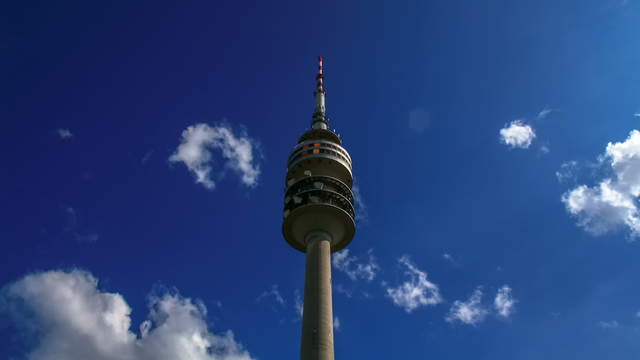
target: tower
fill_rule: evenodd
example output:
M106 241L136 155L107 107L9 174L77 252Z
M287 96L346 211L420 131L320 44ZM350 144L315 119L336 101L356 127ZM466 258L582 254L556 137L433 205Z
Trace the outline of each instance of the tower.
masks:
M287 242L294 248L306 254L306 263L303 316L301 343L301 360L334 360L333 339L333 323L331 277L331 253L340 250L350 243L355 233L355 216L353 196L351 188L353 183L351 157L342 146L340 137L328 128L328 119L326 113L322 57L319 57L319 65L315 93L315 108L312 116L311 129L302 134L288 159L284 204L283 234Z

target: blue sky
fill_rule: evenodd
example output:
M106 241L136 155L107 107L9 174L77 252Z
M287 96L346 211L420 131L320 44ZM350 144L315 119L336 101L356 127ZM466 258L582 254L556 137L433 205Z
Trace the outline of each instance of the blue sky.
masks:
M224 3L209 2L7 3L0 8L2 160L0 223L0 357L10 359L290 359L298 357L304 256L287 245L280 232L286 158L311 119L316 56L323 55L330 125L338 130L354 161L361 215L355 240L334 258L334 313L337 319L335 350L337 358L400 359L444 358L453 359L633 359L640 355L639 235L640 155L640 4L634 0L541 1L294 2Z

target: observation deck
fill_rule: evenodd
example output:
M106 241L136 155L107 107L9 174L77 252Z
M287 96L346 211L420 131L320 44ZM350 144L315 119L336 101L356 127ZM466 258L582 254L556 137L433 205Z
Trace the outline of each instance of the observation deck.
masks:
M331 251L334 252L346 247L355 234L355 211L353 194L351 189L353 184L352 167L352 160L346 149L342 147L340 137L329 129L310 129L301 136L288 159L284 203L283 235L291 246L305 253L307 246L304 239L310 232L321 230L331 234Z

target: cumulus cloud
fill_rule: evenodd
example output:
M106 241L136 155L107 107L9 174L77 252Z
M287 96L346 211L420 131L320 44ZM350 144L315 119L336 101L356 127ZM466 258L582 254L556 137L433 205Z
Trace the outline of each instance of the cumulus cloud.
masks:
M358 262L358 258L355 256L349 256L349 249L344 249L332 255L332 260L334 268L346 274L351 280L355 281L361 279L368 281L372 281L375 277L379 268L375 258L372 253L372 249L368 251L368 260L364 262Z
M245 134L235 134L228 125L211 126L201 123L189 127L183 131L180 145L168 160L172 163L181 162L194 174L196 182L208 189L215 189L215 182L212 178L213 164L213 156L212 151L218 152L224 162L224 166L230 168L239 175L242 183L247 186L252 187L257 186L260 169L257 159L258 155L258 149L255 142Z
M580 185L563 194L561 198L568 212L577 218L577 224L588 232L594 235L600 235L621 228L629 229L632 239L640 235L640 215L638 207L638 198L640 194L640 131L632 130L625 142L613 143L608 143L605 153L600 159L611 169L611 176L603 179L595 186Z
M59 137L64 140L70 139L74 136L73 135L69 129L65 128L60 128L56 129L56 132Z
M506 318L510 317L514 310L515 304L517 301L512 295L512 289L507 285L503 285L498 291L494 299L494 307L500 317Z
M514 120L499 131L501 141L508 146L512 148L521 148L525 149L529 147L536 136L535 132L531 126L526 124L521 120Z
M467 301L456 300L451 307L448 314L445 318L446 321L451 323L458 322L469 325L475 326L484 320L488 314L488 310L481 304L483 294L481 289L477 288Z
M443 301L438 286L427 279L427 273L420 270L413 264L407 256L404 256L399 259L399 264L405 268L406 281L396 287L390 287L386 286L386 295L392 300L394 304L402 308L408 313L422 306L435 305Z
M150 297L150 312L147 319L141 325L138 333L131 330L131 309L120 294L101 291L98 287L98 280L88 273L80 270L67 271L51 271L29 275L14 283L4 287L0 294L3 306L1 310L10 312L11 316L18 321L18 326L37 329L39 336L35 348L30 351L28 358L35 360L120 360L124 359L149 360L248 360L252 357L235 339L231 331L215 334L209 330L205 319L206 309L202 303L172 293Z

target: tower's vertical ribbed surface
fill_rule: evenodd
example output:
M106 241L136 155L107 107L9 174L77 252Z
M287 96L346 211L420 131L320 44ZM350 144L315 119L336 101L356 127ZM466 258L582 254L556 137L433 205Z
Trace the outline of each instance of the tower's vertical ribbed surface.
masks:
M326 115L322 65L322 57L320 59L315 96L316 100L311 128L300 137L288 160L284 203L283 224L282 228L284 237L291 246L307 254L306 264L301 351L301 360L334 360L333 320L331 280L331 253L340 250L350 243L355 233L355 213L352 189L353 182L351 157L342 144L340 137L328 128L328 120Z
M334 360L333 337L333 322L331 276L331 236L325 232L319 231L311 233L308 237L307 244L306 273L304 295L303 321L301 351L301 359L315 359Z

